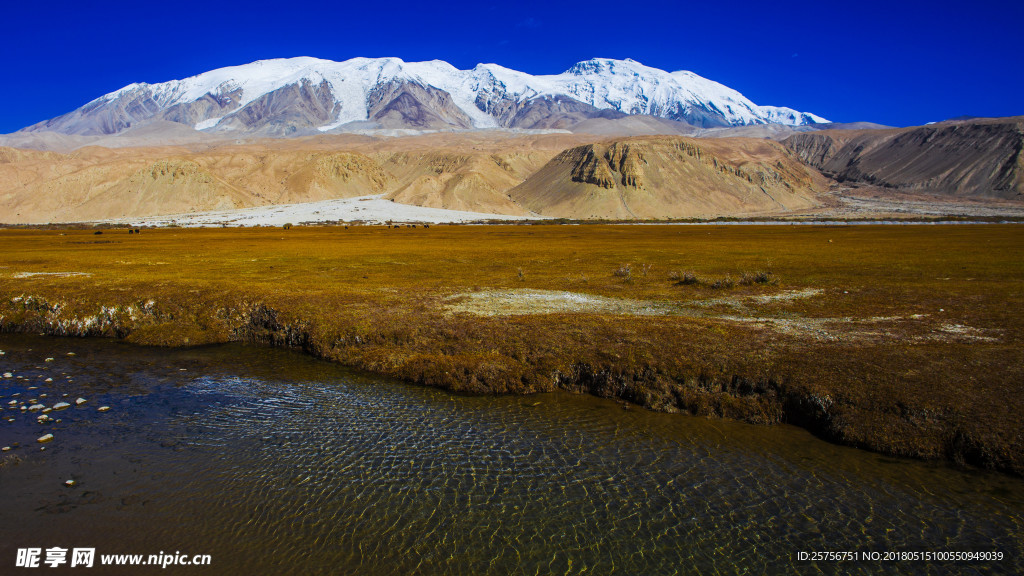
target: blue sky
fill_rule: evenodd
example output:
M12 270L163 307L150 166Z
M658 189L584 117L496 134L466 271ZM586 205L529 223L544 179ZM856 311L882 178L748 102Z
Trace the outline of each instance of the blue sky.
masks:
M462 69L487 61L534 74L560 73L576 62L594 57L629 58L665 70L690 70L738 90L758 104L788 106L842 122L865 120L904 127L963 115L1000 116L1024 114L1024 2L967 2L767 2L557 1L389 2L229 2L182 0L174 2L57 2L13 2L5 5L0 40L0 134L73 110L98 96L136 81L155 83L261 59L304 55L337 60L360 56L396 56L408 61L442 59Z

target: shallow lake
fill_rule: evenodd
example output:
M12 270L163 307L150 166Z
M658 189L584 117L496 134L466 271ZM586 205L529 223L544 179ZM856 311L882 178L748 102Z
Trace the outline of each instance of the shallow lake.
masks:
M292 352L234 345L185 350L141 348L108 341L0 335L0 371L12 374L0 380L0 445L13 447L0 455L0 573L15 573L17 548L92 547L100 554L210 554L211 566L65 568L70 574L374 574L1005 573L1024 573L1024 481L1004 475L886 457L826 443L793 426L763 427L652 412L607 400L561 393L526 397L464 397L359 374ZM864 560L840 563L800 560L800 551L913 552L1002 552L1002 562L943 562ZM40 425L37 413L19 409L31 399L47 406L66 400L72 407L47 414L55 421ZM48 432L55 439L42 445L35 440Z

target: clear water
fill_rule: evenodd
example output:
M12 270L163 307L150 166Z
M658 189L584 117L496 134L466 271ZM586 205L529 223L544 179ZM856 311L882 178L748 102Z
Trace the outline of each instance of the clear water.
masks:
M137 348L104 341L15 337L0 335L0 372L13 371L15 378L0 379L1 412L0 446L19 444L0 458L0 574L13 573L17 547L95 547L98 554L210 553L212 567L169 567L168 573L271 574L460 574L1024 573L1024 481L1008 476L890 458L825 443L794 427L760 427L624 408L616 402L566 394L519 397L463 397L361 375L293 353L232 345L185 351ZM800 561L798 551L1001 551L1003 561L947 563L862 561L843 563ZM7 405L16 392L18 402L47 393L44 404L84 396L86 405L49 414L62 422L43 425ZM137 574L160 569L96 567L86 574ZM56 438L42 452L34 439L48 431Z

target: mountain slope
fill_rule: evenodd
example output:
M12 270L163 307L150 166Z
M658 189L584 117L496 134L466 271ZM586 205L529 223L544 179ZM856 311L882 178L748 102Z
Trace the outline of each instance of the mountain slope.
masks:
M234 209L382 194L399 203L491 213L526 214L506 193L564 149L584 140L571 135L518 136L480 132L376 140L360 136L320 136L308 139L265 140L255 144L223 144L195 149L168 146L123 148L85 147L68 154L0 147L0 223L72 222Z
M526 209L547 216L574 218L640 219L732 216L787 212L817 205L817 195L826 188L825 178L802 164L779 143L749 139L695 140L677 137L638 137L575 147L562 152L535 174L509 192L510 197Z
M526 128L531 129L565 128L592 118L616 119L628 115L648 115L703 127L775 124L798 126L828 122L815 115L775 106L758 106L738 92L688 71L666 72L631 60L595 59L578 63L562 74L534 76L492 64L480 64L469 70L459 70L443 61L408 63L396 58L357 58L341 62L305 57L262 61L210 71L193 77L156 84L132 84L97 99L76 110L23 129L28 132L49 131L72 135L114 135L142 122L163 120L187 125L198 130L229 135L289 136L383 128L446 129Z
M783 141L802 161L841 181L853 181L908 192L920 192L966 198L994 198L1019 201L1024 195L1024 117L949 122L903 129L847 131L834 130L794 135Z

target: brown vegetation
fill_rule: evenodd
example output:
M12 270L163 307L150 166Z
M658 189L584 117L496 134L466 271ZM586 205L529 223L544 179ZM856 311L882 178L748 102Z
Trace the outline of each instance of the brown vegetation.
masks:
M621 398L650 408L763 423L793 422L835 441L892 454L952 460L1024 474L1020 389L1024 378L1024 238L1018 226L798 227L760 226L593 226L409 227L392 231L382 227L254 229L108 231L97 237L89 230L9 230L0 232L0 326L3 330L114 337L141 344L182 346L236 340L292 347L351 366L431 386L476 393L533 393L559 388ZM458 302L487 291L533 298L561 297L577 304L543 314L528 306L482 314L459 310ZM627 267L630 281L613 272ZM728 276L734 285L712 286Z

